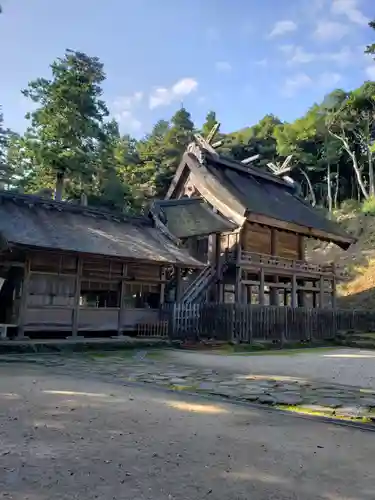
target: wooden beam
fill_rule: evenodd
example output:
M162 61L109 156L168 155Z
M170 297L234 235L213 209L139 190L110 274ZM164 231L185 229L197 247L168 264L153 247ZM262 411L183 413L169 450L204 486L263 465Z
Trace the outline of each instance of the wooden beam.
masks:
M212 144L212 146L215 150L216 149L220 147L224 144L224 141L222 140L220 140Z
M215 136L219 130L220 128L220 122L217 122L213 127L209 133L206 139L206 141L209 143L207 144L211 144Z
M252 162L260 158L260 155L258 154L256 155L254 155L250 157L246 158L240 162L243 163L241 164L247 165Z

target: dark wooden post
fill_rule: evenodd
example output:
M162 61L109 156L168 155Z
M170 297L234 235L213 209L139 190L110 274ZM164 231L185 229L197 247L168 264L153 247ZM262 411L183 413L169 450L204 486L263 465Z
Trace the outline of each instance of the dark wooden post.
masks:
M175 301L178 302L180 301L182 293L182 283L181 268L179 267L175 267L176 283L176 292Z
M82 270L82 258L78 257L76 261L76 268L75 289L74 302L73 306L72 317L72 337L77 338L78 334L79 317L80 307L81 284Z
M26 338L25 335L25 326L27 310L27 303L29 295L30 281L30 259L26 258L24 270L24 274L22 286L22 293L20 302L19 315L19 324L17 332L17 339L22 339Z
M161 282L160 287L160 297L159 302L161 307L164 304L165 300L165 287L166 271L164 267L162 266L160 269L160 278Z
M291 301L291 305L294 309L295 308L298 306L297 295L297 281L296 276L294 273L292 276L292 282Z
M243 299L243 290L242 277L241 256L241 246L239 242L237 244L236 269L236 276L235 297L235 303L237 304L241 304Z
M320 276L319 285L319 306L320 308L324 308L324 277L322 276Z
M121 285L119 301L119 308L117 332L117 336L122 336L122 326L124 322L125 309L124 304L125 291L126 283L125 279L127 276L127 264L122 263L122 270Z
M265 301L264 291L265 285L265 279L264 270L263 266L260 270L260 275L259 294L259 303L260 305L264 305Z
M331 292L332 298L332 308L335 309L337 304L336 303L336 270L335 265L336 264L332 263L332 271L333 275L332 282L332 288Z

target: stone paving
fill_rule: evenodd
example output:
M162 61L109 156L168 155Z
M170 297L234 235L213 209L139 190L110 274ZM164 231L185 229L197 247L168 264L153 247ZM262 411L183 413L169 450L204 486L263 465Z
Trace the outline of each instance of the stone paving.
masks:
M175 390L219 396L225 398L295 410L313 414L375 422L375 390L331 384L320 384L295 377L234 374L217 370L185 366L168 362L168 359L153 359L152 354L145 351L139 351L130 356L114 355L94 356L86 355L75 355L71 356L57 355L15 356L2 357L0 361L37 363L53 367L54 373L79 375L87 373L105 380L128 383L133 382Z

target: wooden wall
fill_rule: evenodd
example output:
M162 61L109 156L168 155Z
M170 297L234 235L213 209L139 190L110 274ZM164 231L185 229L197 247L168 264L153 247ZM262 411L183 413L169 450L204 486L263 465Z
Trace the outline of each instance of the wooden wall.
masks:
M32 252L28 255L26 277L24 281L23 308L20 324L21 332L34 330L47 331L53 330L64 331L118 331L135 327L137 322L146 314L147 317L154 314L151 310L136 309L126 300L129 286L154 294L159 294L163 286L162 265L154 263L129 262L101 257L89 256L80 258L73 254L38 252ZM102 291L115 293L116 301L104 302L105 307L96 307L96 302L87 304L85 299L80 306L80 298L87 292L90 297L91 289L95 292Z
M241 234L241 242L242 250L249 252L278 256L284 258L295 260L305 260L305 244L303 236L290 232L276 229L249 222L246 222Z

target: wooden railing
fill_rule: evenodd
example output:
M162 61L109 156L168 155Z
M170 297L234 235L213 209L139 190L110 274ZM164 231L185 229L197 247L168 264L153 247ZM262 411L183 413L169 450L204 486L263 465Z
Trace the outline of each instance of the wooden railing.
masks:
M275 269L275 268L294 272L323 275L330 276L337 274L333 264L323 265L316 264L303 261L295 260L274 256L243 251L241 251L239 258L239 263L242 265L248 265L256 267L271 268Z

